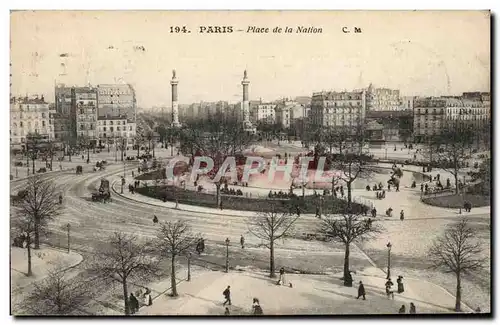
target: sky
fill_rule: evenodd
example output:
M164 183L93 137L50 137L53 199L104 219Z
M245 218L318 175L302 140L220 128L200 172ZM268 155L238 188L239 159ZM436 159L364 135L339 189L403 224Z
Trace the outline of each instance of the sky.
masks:
M488 11L268 11L20 11L11 13L11 94L16 95L44 95L49 101L53 102L55 82L70 85L129 83L136 88L138 107L170 106L171 95L170 82L174 68L179 82L178 91L180 104L224 100L235 103L241 100L243 70L248 70L250 100L272 100L284 97L311 96L313 92L328 90L340 91L366 87L371 83L377 87L399 89L403 95L431 96L458 95L466 91L490 91L490 17ZM218 34L199 33L199 26L233 26L234 33ZM295 33L298 26L322 28L322 33L312 34ZM269 33L245 33L249 26L269 28ZM186 26L192 33L170 33L170 26ZM273 27L292 27L293 33L272 33ZM362 33L353 33L354 26L361 28ZM352 33L342 33L342 27L347 27Z

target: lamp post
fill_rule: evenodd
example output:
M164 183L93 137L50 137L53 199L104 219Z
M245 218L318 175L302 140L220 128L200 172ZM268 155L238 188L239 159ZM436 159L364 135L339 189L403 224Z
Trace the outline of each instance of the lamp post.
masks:
M225 272L228 273L229 267L229 245L230 241L229 238L226 238L225 242L226 246L226 261Z
M191 281L191 273L190 269L191 263L191 259L192 255L191 252L189 252L187 258L188 256L188 268L187 281Z
M387 271L387 275L386 279L389 279L390 277L391 258L391 249L392 245L390 242L386 245L388 249L388 260Z
M70 253L70 233L71 225L68 223L66 227L67 227L67 238L68 242L67 247L68 253Z

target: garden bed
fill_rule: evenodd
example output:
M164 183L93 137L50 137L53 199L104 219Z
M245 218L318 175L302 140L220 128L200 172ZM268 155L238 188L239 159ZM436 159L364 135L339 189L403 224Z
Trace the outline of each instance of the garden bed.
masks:
M489 196L474 194L465 194L464 196L460 195L452 194L454 195L447 195L432 197L427 197L422 199L422 202L434 206L446 208L463 208L464 202L465 201L471 202L472 208L477 207L490 206L490 198Z
M221 195L222 204L224 209L240 210L247 211L258 211L269 212L273 207L280 212L290 211L296 213L298 206L301 213L316 213L316 209L319 204L319 198L312 195L301 197L297 197L290 199L280 199L250 198L241 196L225 195ZM212 194L196 192L167 185L168 186L150 186L137 188L137 193L162 200L173 201L177 199L178 203L204 207L217 208L216 195ZM324 196L322 205L323 209L323 213L329 213L336 214L344 212L347 206L347 201L330 196ZM362 211L363 205L352 202L353 212Z

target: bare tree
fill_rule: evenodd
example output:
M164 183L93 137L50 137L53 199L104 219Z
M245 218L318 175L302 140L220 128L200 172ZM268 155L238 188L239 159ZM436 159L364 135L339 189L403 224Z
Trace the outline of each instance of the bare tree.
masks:
M221 114L216 114L209 117L207 122L203 123L194 123L183 130L183 139L184 143L183 148L190 151L193 155L197 153L212 158L214 165L211 174L216 175L227 156L234 155L252 143L252 136L244 131L242 124L233 119L226 118ZM219 181L215 182L216 192L217 206L220 206L220 190L223 178L221 177Z
M267 243L263 244L269 249L270 257L270 277L274 279L275 275L274 246L276 241L283 237L288 235L292 232L294 224L299 217L299 214L293 214L289 212L279 212L275 204L271 202L271 211L260 213L256 216L248 218L247 223L248 228L251 233L258 238L263 240Z
M47 277L39 283L35 282L31 291L23 303L23 309L30 313L37 315L71 315L90 298L92 284L82 280L81 278L71 276L68 271L62 270L60 266L48 271Z
M349 210L340 216L334 217L336 216L327 215L322 220L319 232L336 242L342 243L345 247L344 266L343 272L344 274L344 285L352 285L349 282L349 268L350 246L354 241L361 241L371 239L382 230L380 226L375 223L370 221L365 217L360 214L351 213Z
M428 143L426 155L430 158L431 162L437 163L439 167L451 173L455 180L455 188L457 195L459 192L459 180L460 172L465 166L467 159L467 152L470 150L474 136L471 128L457 122L446 125L443 129L440 135L436 136L434 141Z
M124 309L126 315L130 315L130 307L128 301L128 281L139 277L143 278L154 275L158 268L158 261L154 257L154 251L151 244L146 241L142 242L138 240L136 236L127 234L120 232L116 232L108 238L105 245L101 245L95 248L90 265L89 270L95 272L103 278L119 281L122 285L123 289Z
M436 240L429 250L428 257L434 268L438 268L455 274L456 278L456 292L455 311L461 311L461 274L477 271L485 266L486 258L482 257L483 248L474 229L469 226L467 219L464 219L454 224L448 226L443 235Z
M171 280L172 296L178 296L177 290L176 273L175 265L176 257L188 252L196 243L200 237L199 235L195 236L186 222L181 220L174 221L168 221L164 223L161 223L160 228L157 234L156 246L162 256L170 256L171 262Z
M342 155L344 149L345 149L350 140L350 133L348 129L344 127L330 127L323 130L321 135L324 140L323 140L329 147L331 153L333 152L332 148L337 148Z
M141 146L145 143L144 137L141 135L139 134L138 133L134 139L134 142L137 147L137 157L141 156L140 155L140 150Z
M14 243L19 242L17 244L21 246L26 246L27 252L27 261L28 263L26 276L32 276L32 245L34 241L35 233L35 221L32 215L20 214L15 214L13 217L11 214L11 226L12 236L14 239ZM39 223L39 232L45 230L46 222Z
M40 150L39 146L40 146L42 139L39 133L29 133L26 138L27 138L26 145L26 150L27 158L31 159L32 161L32 173L34 176L35 172L35 163L39 156Z
M59 202L59 191L52 181L42 179L41 175L34 175L27 179L26 187L24 191L25 195L16 200L14 204L19 214L31 217L34 223L34 239L35 249L39 249L40 243L40 228L42 224L57 217L62 211L63 207Z
M84 136L79 137L79 143L80 147L86 149L87 151L87 164L90 160L90 150L92 146L92 144L91 140L89 136L83 135Z
M156 137L155 134L152 130L150 130L146 132L144 136L145 139L148 143L148 151L151 151L151 147L153 148L152 155L154 158L155 156L155 146L154 141Z

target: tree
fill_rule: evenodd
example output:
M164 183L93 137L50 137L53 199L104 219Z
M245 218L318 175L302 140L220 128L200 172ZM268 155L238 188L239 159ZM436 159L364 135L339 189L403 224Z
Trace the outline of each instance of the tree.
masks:
M169 256L171 260L171 284L172 296L177 296L176 277L176 270L175 265L176 257L191 250L198 240L199 240L200 236L195 236L186 222L181 220L174 221L168 221L160 224L160 229L157 234L156 246L162 256Z
M150 130L145 133L145 139L147 140L148 144L148 151L151 151L151 146L153 149L153 157L155 157L155 146L154 142L155 136L154 132L151 130Z
M485 266L486 258L481 257L483 250L481 243L477 240L478 236L475 230L469 226L467 219L463 219L455 224L449 225L442 236L435 240L428 253L428 257L434 268L442 269L446 272L454 273L456 277L456 292L455 311L461 311L461 274L477 271Z
M40 227L48 221L53 219L61 213L63 208L59 201L59 191L52 181L42 179L41 175L34 175L28 178L25 190L25 195L19 198L14 204L17 210L20 215L29 216L34 221L34 239L35 249L39 249L40 243Z
M243 150L253 141L252 136L243 130L243 125L236 120L227 118L221 114L216 114L209 117L206 122L189 124L182 131L183 144L181 145L182 149L190 152L194 158L195 153L204 156L209 157L213 160L214 166L211 174L216 175L226 158ZM222 178L216 182L215 181L217 206L220 206L220 189L223 178Z
M27 138L26 145L26 153L28 158L32 160L32 173L34 176L35 172L35 164L37 158L38 160L38 156L40 152L40 148L39 147L41 143L42 139L42 137L37 133L29 133L26 138Z
M471 177L473 182L478 180L480 184L478 187L481 193L486 195L490 195L491 190L492 186L491 181L491 158L487 158L486 160L482 161L479 166L478 171L473 171L469 173Z
M372 174L373 168L368 165L369 159L371 158L363 154L352 152L346 152L334 160L334 167L340 171L338 178L346 183L347 191L347 197L348 209L350 209L352 202L352 185L354 181L360 177L367 178Z
M275 203L270 202L271 207L271 211L259 213L257 216L251 217L247 220L247 225L250 232L251 233L258 238L263 240L267 243L263 244L269 249L270 257L270 277L274 279L275 275L274 247L276 240L289 235L295 222L299 217L299 214L295 214L285 211L279 213Z
M361 213L355 214L348 210L339 217L335 217L327 214L321 221L319 232L336 242L342 243L345 247L344 266L343 273L345 286L350 285L349 280L349 268L350 246L353 242L367 240L372 238L377 234L381 232L381 227L375 223L370 223L367 218L363 217Z
M462 125L457 122L455 123L451 123L445 126L442 131L433 142L428 144L427 156L431 157L433 155L434 160L438 165L441 168L451 173L455 180L455 188L457 195L459 192L459 179L461 170L465 165L467 158L466 152L471 148L473 137L472 129L466 125Z
M92 144L91 145L91 140L89 136L84 135L79 137L79 143L80 147L86 149L87 151L87 164L90 160L90 151Z
M140 242L136 236L127 234L120 232L116 232L110 236L104 245L100 245L94 249L91 264L89 268L91 271L95 272L103 278L119 281L122 285L123 289L124 309L126 315L130 315L130 307L128 301L128 281L134 278L145 278L154 274L158 269L158 261L153 257L154 251L150 242Z
M139 134L137 134L134 139L134 142L137 147L137 157L141 156L140 155L140 149L143 144L144 146L145 141L143 136Z
M36 315L70 315L77 311L82 304L90 298L92 284L70 276L68 271L62 270L61 266L57 266L49 271L47 276L43 281L34 283L33 288L23 303L24 309Z
M328 127L324 129L320 129L323 131L319 135L323 140L326 145L328 145L331 153L333 152L333 148L337 148L340 154L342 154L348 143L350 139L350 134L349 130L345 127ZM317 139L320 141L322 140Z
M26 276L32 276L32 246L33 240L35 236L35 221L33 216L24 214L16 214L13 219L11 215L11 227L13 238L19 238L23 240L23 244L26 243L27 255L27 261L28 263ZM41 223L39 226L39 231L45 229L45 223Z

